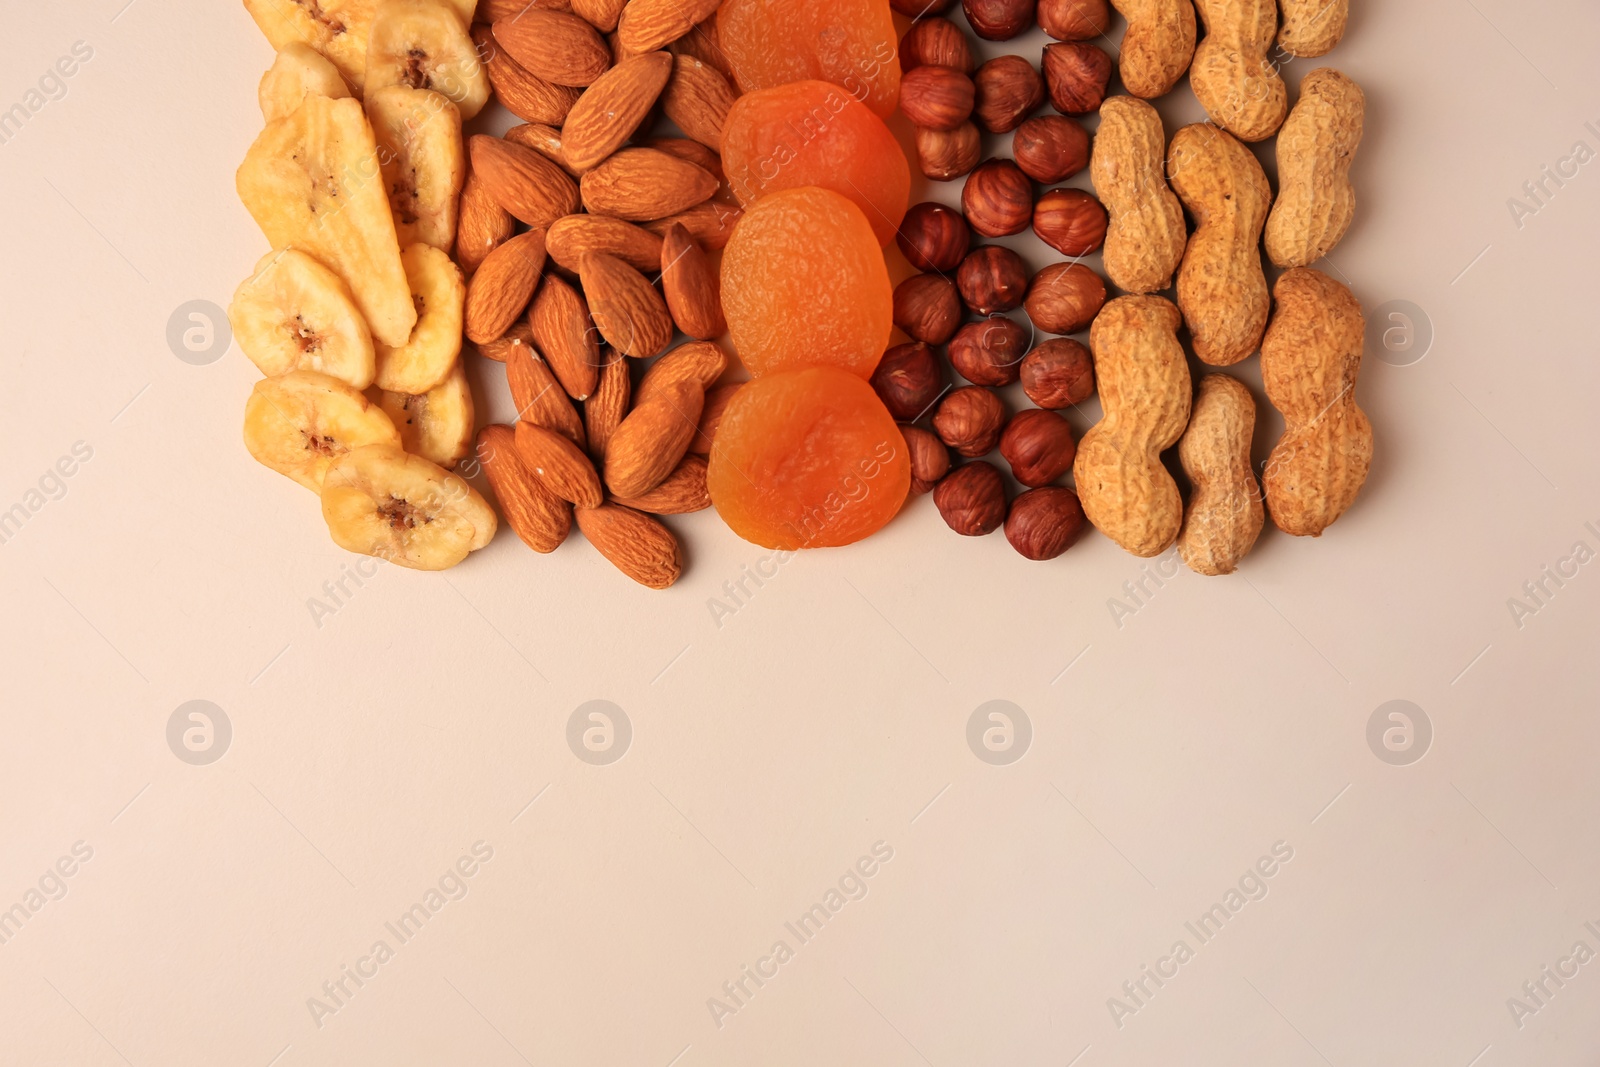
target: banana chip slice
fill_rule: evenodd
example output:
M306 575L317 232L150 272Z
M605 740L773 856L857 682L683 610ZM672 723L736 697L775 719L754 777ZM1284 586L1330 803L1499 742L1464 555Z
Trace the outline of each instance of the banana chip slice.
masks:
M367 51L365 92L370 95L376 89L392 85L438 91L455 102L464 121L475 117L489 99L489 85L486 69L456 9L437 0L381 0L374 18Z
M266 121L270 122L288 115L298 108L307 96L314 95L335 99L345 98L351 95L345 80L331 61L303 42L293 41L278 52L273 64L260 80L258 91L259 105Z
M497 516L481 495L460 477L419 456L410 455L394 445L371 445L348 452L330 467L322 487L322 512L333 540L343 548L415 569L442 570L458 564L469 552L489 544L497 528Z
M475 407L462 361L458 360L453 369L443 382L423 394L409 394L382 390L378 397L378 405L389 417L399 432L406 451L421 456L446 469L452 469L469 450L474 436Z
M327 471L335 461L353 449L372 444L384 444L399 448L401 438L388 416L357 390L338 379L311 371L299 370L258 382L245 406L244 441L253 458L315 491L320 491Z
M447 97L434 91L395 85L368 91L365 107L378 145L379 159L400 245L404 247L420 242L448 252L454 242L457 220L457 204L465 179L466 169L459 110Z
M256 265L255 273L237 288L227 313L235 339L248 357L269 377L303 369L333 376L360 390L371 384L375 371L375 348L369 331L344 280L309 256L292 248L271 252Z
M383 390L412 394L426 393L447 378L461 350L466 285L460 269L445 252L425 244L415 244L406 249L402 256L418 320L405 345L392 347L376 342L376 368L374 382Z
M298 41L330 59L351 86L359 91L364 83L370 32L378 0L244 0L245 7L275 50L282 51Z

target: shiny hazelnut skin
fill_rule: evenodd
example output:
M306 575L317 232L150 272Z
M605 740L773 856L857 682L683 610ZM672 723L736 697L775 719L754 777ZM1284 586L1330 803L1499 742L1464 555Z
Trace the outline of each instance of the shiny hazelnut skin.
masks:
M926 177L938 181L948 181L969 173L977 166L981 158L981 146L980 133L976 125L969 120L949 132L918 127L916 131L916 144L919 168Z
M966 536L980 536L989 534L1002 525L1007 513L1006 490L1003 477L997 468L983 460L959 466L938 483L933 492L934 502L946 524L956 533Z
M1012 131L1043 102L1045 94L1044 82L1039 72L1021 56L1005 55L985 62L973 76L976 91L973 117L983 129L996 134Z
M1079 42L1048 44L1044 51L1042 67L1052 104L1058 111L1068 115L1088 114L1097 111L1104 99L1112 65L1109 55L1095 45Z
M906 443L911 471L911 493L916 496L929 492L949 471L951 463L948 447L932 432L915 426L901 425L900 430Z
M1112 22L1107 0L1038 0L1036 15L1038 24L1048 36L1063 41L1078 41L1093 40L1106 32Z
M955 130L971 116L975 99L975 87L971 78L960 70L942 66L919 66L904 74L901 81L900 106L903 113L918 127L941 131Z
M1023 307L1038 330L1055 334L1067 334L1079 331L1089 326L1105 303L1106 295L1104 282L1094 271L1080 263L1065 263L1048 266L1035 276Z
M920 341L890 347L884 354L870 379L870 384L896 421L912 421L927 413L943 392L945 386L942 366L929 345Z
M1014 132L1012 147L1017 165L1033 180L1042 184L1055 184L1080 172L1089 165L1091 150L1091 136L1075 119L1057 115L1047 115L1027 119Z
M1039 238L1065 256L1075 258L1084 256L1100 248L1104 241L1109 221L1108 213L1099 200L1090 193L1079 189L1054 189L1043 194L1033 208L1033 229Z
M1084 344L1070 338L1056 337L1046 339L1034 347L1023 360L1020 370L1022 386L1029 399L1041 408L1060 409L1076 405L1093 395L1095 388L1092 354Z
M1000 400L991 390L974 385L955 389L944 397L933 417L933 429L941 440L963 456L976 457L986 455L997 446L1005 421L1005 410Z
M963 9L972 28L979 37L989 40L1007 40L1020 34L1033 25L1035 13L1035 0L962 0Z
M1016 252L1003 246L991 245L973 250L961 263L957 271L956 282L962 299L971 311L982 316L1009 311L1021 306L1028 287L1028 276L1025 264Z
M890 6L894 11L914 19L919 19L927 16L941 14L953 6L955 0L889 0Z
M1030 488L1046 485L1059 478L1070 470L1076 453L1076 443L1070 424L1056 412L1038 408L1030 408L1019 412L1009 420L1000 438L999 448L1018 482Z
M992 159L980 164L969 176L962 190L962 209L973 231L986 237L999 237L1018 233L1027 228L1031 221L1033 204L1033 191L1030 179L1010 159Z
M1087 522L1077 495L1070 489L1057 486L1046 486L1028 490L1018 495L1011 505L1004 524L1007 541L1025 558L1038 561L1052 559L1062 554L1079 539Z
M903 73L921 66L939 66L952 68L970 76L975 68L975 61L965 33L948 19L935 17L921 19L913 24L902 38L900 44L900 61Z
M1008 318L997 316L963 326L951 340L949 350L949 361L963 377L977 385L1002 386L1017 381L1020 375L1020 364L1029 346L1030 338L1026 328Z
M914 340L937 346L949 341L961 324L963 311L960 295L954 282L938 274L920 274L907 278L896 287L893 294L893 322Z
M926 272L947 273L956 269L967 254L971 240L971 231L964 218L953 208L934 202L923 202L909 208L895 238L899 248L914 268Z

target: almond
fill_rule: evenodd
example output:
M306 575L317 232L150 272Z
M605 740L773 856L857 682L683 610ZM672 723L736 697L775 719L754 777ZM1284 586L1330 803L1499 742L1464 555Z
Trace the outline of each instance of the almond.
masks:
M490 196L515 218L530 226L545 228L557 219L575 211L578 206L578 188L571 178L558 166L531 149L480 133L469 138L469 151L474 172L478 175Z
M457 260L465 273L469 275L476 271L490 251L511 237L515 232L515 219L501 206L475 172L469 172L460 197L455 251Z
M682 212L710 198L719 187L716 177L699 166L657 149L636 147L622 149L582 176L581 193L583 204L590 212L632 220L651 220Z
M477 345L478 353L485 358L501 363L506 363L512 348L518 346L530 346L534 343L528 322L524 319L513 324L500 338Z
M596 166L618 149L642 123L674 72L671 54L657 51L622 61L599 78L584 93L568 114L561 133L562 150L568 169L581 173Z
M701 455L690 454L685 457L667 479L654 489L637 497L616 500L617 503L645 512L657 514L684 514L699 511L712 506L707 484L707 459Z
M716 386L708 390L695 436L690 444L690 452L708 454L714 445L715 436L723 414L734 396L744 383L738 382Z
M706 340L720 336L727 329L721 303L719 274L714 264L680 222L670 228L663 242L661 265L662 290L673 319L681 331L690 337Z
M629 0L571 0L571 11L603 33L609 33L615 30L622 11Z
M556 11L530 9L513 18L501 19L492 24L494 37L516 62L537 77L558 85L583 87L591 84L611 67L612 56L604 38L592 25L575 15Z
M626 49L635 53L653 51L681 38L718 10L720 0L632 0L623 12L617 27L619 38Z
M550 226L546 236L546 247L550 258L563 268L574 273L578 270L578 260L585 252L598 252L613 255L641 271L656 271L660 266L662 241L660 236L630 222L601 215L573 214L558 220Z
M487 25L479 24L472 28L472 38L485 65L486 72L496 98L518 117L528 122L560 124L579 97L578 89L549 82L535 75L516 62L498 43Z
M600 253L586 253L579 258L579 273L594 321L602 336L626 355L638 358L647 358L660 352L672 339L673 325L664 300L643 274L616 257Z
M544 486L557 496L579 507L596 507L604 500L604 493L598 476L588 456L568 438L552 430L526 422L518 422L515 431L515 447L524 464L543 480Z
M655 137L639 142L640 146L658 149L699 166L716 177L719 183L719 195L732 203L735 198L725 185L725 176L720 154L704 144L685 137Z
M569 170L562 150L561 131L556 127L541 123L528 122L514 126L507 130L503 136L504 140L530 149L556 164L574 178L578 176L576 172Z
M528 319L532 336L568 395L579 402L590 396L596 387L600 360L597 340L587 306L582 297L562 278L552 275L543 282L534 299Z
M708 200L678 214L642 223L647 230L662 235L675 223L681 223L701 246L709 251L724 249L743 211L738 205L716 200Z
M731 64L721 45L715 15L700 22L691 31L669 45L669 50L675 54L696 58L716 69L730 80L734 77Z
M627 359L615 349L607 348L602 351L598 383L595 390L584 404L584 420L587 427L590 453L597 465L603 466L610 439L626 415L631 401L631 375Z
M477 345L501 337L527 306L537 285L545 262L544 230L534 229L512 238L490 252L471 279L467 289L464 312L464 334Z
M682 572L681 554L677 540L663 524L647 515L617 504L606 504L597 508L576 510L578 525L586 537L604 557L626 575L641 584L654 589L665 589L674 583Z
M717 69L692 56L678 55L674 61L672 73L663 96L663 105L666 115L689 137L719 152L721 148L722 130L735 95L727 79Z
M635 397L636 404L644 403L669 386L679 382L692 382L703 390L709 389L727 369L730 358L717 342L696 341L681 344L654 362L644 376Z
M697 428L704 401L704 390L693 380L679 380L665 386L636 405L617 428L607 445L605 464L605 482L618 498L638 497L657 487L669 476L686 453Z
M534 350L532 345L516 345L508 351L505 364L507 381L520 420L558 432L580 447L586 446L586 435L578 414L546 363Z
M524 464L515 446L513 428L499 425L488 425L480 432L477 444L477 456L505 519L521 540L540 554L552 552L563 543L571 529L572 511L570 504L551 493Z
M571 7L570 0L480 0L474 15L474 20L479 23L493 23L505 18L519 17L528 9L542 10L569 11Z

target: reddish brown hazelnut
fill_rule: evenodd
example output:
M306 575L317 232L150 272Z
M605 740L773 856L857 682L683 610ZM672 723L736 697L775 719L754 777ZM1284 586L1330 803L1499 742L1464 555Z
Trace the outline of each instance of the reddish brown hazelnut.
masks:
M933 433L920 427L901 425L900 430L906 443L911 473L911 494L920 495L929 491L943 478L950 468L950 456L947 446Z
M1092 270L1080 263L1064 263L1050 265L1035 276L1024 302L1024 309L1035 326L1046 333L1067 334L1079 331L1089 326L1105 303L1106 293L1103 280Z
M1064 255L1075 258L1086 255L1100 248L1104 241L1108 225L1108 213L1099 200L1090 193L1079 189L1055 189L1044 193L1034 207L1033 228L1040 239Z
M1003 477L997 468L983 460L959 466L938 483L933 492L934 502L946 524L956 533L966 536L980 536L988 534L1001 526L1007 513L1006 490Z
M1032 179L1043 184L1054 184L1082 171L1090 162L1090 136L1078 122L1065 116L1047 115L1027 119L1015 131L1012 147L1017 165Z
M950 20L936 17L922 19L914 23L902 38L900 45L900 60L902 71L907 72L921 66L939 66L952 68L969 75L974 71L975 63L966 35Z
M934 345L943 344L951 338L961 324L963 311L960 295L954 282L938 274L920 274L907 278L896 287L893 294L893 322L915 340Z
M990 40L1007 40L1023 32L1033 24L1035 11L1035 0L962 0L963 9L972 28L979 37Z
M956 389L945 396L932 420L934 429L941 440L963 456L974 457L986 455L997 446L1005 420L1005 411L1000 399L991 390L973 385Z
M892 416L899 421L912 421L926 414L944 390L944 377L940 363L927 343L916 342L893 346L886 351L870 379L870 383Z
M1063 41L1076 41L1091 40L1104 34L1110 26L1111 19L1107 0L1038 0L1036 16L1038 24L1048 36Z
M975 88L972 79L960 70L941 66L919 66L904 74L901 81L900 109L916 126L932 130L949 131L956 129L971 116L975 98Z
M962 261L957 272L956 284L967 307L976 314L987 316L999 312L1005 312L1020 307L1029 286L1026 265L1017 253L1006 247L995 245L976 248Z
M1029 334L1025 328L1009 318L997 316L963 326L951 340L949 350L949 361L963 377L977 385L1002 386L1017 381L1020 374L1020 364L1029 346Z
M1085 516L1077 496L1071 489L1055 486L1047 486L1028 490L1018 495L1011 505L1005 521L1005 535L1009 543L1025 558L1038 561L1052 559L1063 553L1078 540L1085 526Z
M921 271L945 273L956 269L966 255L971 241L970 229L959 211L934 202L924 202L910 207L896 234L897 244L912 266Z
M1070 425L1056 412L1038 408L1031 408L1019 412L1010 419L1002 433L999 444L1000 452L1010 466L1014 477L1024 486L1037 487L1051 483L1071 469L1077 446Z
M1071 115L1086 114L1097 111L1104 99L1111 69L1111 58L1095 45L1079 42L1049 44L1045 47L1042 67L1053 106L1062 113Z
M894 11L914 19L919 19L929 15L941 14L953 6L955 0L889 0L890 6Z
M1093 361L1089 349L1078 341L1063 336L1044 340L1030 351L1021 364L1020 375L1023 389L1030 400L1041 408L1060 409L1081 403L1094 393Z
M1010 159L991 159L978 166L967 179L962 192L963 212L973 230L982 236L997 237L1018 233L1027 228L1032 216L1033 191L1030 179Z
M980 126L992 133L1011 132L1044 101L1045 89L1041 75L1022 56L1006 55L985 62L974 75L975 91L974 117Z
M948 181L969 173L977 166L981 156L981 143L979 130L974 123L968 120L950 132L917 127L916 140L919 167L925 176L933 180Z

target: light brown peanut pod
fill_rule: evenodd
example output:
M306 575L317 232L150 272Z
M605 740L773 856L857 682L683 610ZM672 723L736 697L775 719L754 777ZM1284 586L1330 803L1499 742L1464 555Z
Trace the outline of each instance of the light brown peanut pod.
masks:
M1167 184L1164 172L1166 141L1160 116L1151 105L1134 97L1118 96L1107 99L1100 108L1101 122L1094 141L1091 162L1091 180L1110 217L1103 248L1105 272L1114 284L1129 293L1144 294L1167 288L1183 256L1187 235L1182 206Z
M1287 88L1269 56L1277 29L1276 0L1195 0L1206 31L1196 50L1190 73L1191 88L1212 121L1248 143L1264 140L1280 128L1287 112Z
M1128 94L1147 99L1160 96L1171 90L1189 68L1196 44L1196 19L1192 0L1112 0L1112 5L1129 23L1122 41L1119 57L1119 74Z
M1276 308L1261 347L1261 371L1266 394L1285 419L1285 430L1269 457L1263 478L1268 511L1279 528L1292 535L1317 536L1352 505L1368 474L1374 450L1371 424L1355 402L1354 391L1363 352L1365 321L1358 301L1344 285L1313 269L1294 268L1281 275L1274 288Z
M1354 215L1355 193L1348 175L1362 136L1364 120L1364 93L1354 81L1331 67L1311 71L1301 83L1299 100L1280 131L1276 146L1279 193L1265 227L1265 248L1270 259L1280 267L1308 266L1331 251L1347 232Z
M1177 546L1180 557L1191 570L1204 575L1231 574L1257 541L1264 519L1262 495L1251 466L1251 445L1255 422L1255 402L1247 387L1227 375L1215 373L1202 377L1189 424L1178 445L1179 459L1193 487Z
M1189 419L1191 399L1190 377L1184 352L1175 335L1182 316L1171 302L1156 296L1124 296L1108 303L1092 325L1090 337L1104 416L1082 437L1072 469L1082 508L1092 524L1130 553L1144 557L1156 556L1174 543L1183 524L1183 503L1176 483L1161 461L1160 454L1179 440Z
M1196 231L1190 236L1177 279L1177 302L1191 333L1195 355L1205 363L1221 366L1239 362L1255 352L1267 324L1270 297L1260 255L1260 238L1271 201L1271 187L1256 157L1233 136L1209 124L1195 124L1179 130L1173 139L1168 162L1171 185L1197 224Z
M1347 24L1349 9L1348 0L1278 0L1283 20L1278 36L1279 47L1286 53L1301 58L1312 58L1327 54L1341 40Z

